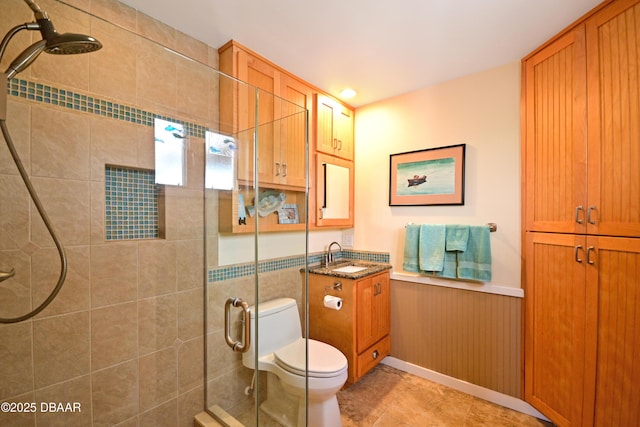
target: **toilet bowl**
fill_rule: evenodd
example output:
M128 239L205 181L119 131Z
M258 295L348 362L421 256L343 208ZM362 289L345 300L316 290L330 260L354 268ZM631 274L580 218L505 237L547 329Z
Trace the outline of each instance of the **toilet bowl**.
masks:
M308 418L308 425L312 427L332 427L341 426L340 413L336 395L347 380L347 359L338 349L320 341L304 339L301 334L300 318L296 302L290 298L282 298L258 304L257 314L254 306L250 307L252 331L256 330L256 321L259 338L256 346L255 333L251 334L249 350L243 354L243 365L256 370L256 350L257 352L257 369L267 372L267 398L261 405L261 409L286 427L304 427ZM308 346L308 371L307 368L307 344ZM308 406L306 387L308 382Z

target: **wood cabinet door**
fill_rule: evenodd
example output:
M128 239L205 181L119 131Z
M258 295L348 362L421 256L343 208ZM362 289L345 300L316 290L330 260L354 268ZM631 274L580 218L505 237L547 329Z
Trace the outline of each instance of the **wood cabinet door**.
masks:
M280 96L288 102L283 103L280 124L281 128L280 139L278 147L280 167L280 183L305 188L307 179L306 169L307 159L308 141L306 128L308 121L308 113L312 113L313 97L313 89L298 80L286 75L282 75Z
M337 113L337 117L336 121L337 125L337 130L336 134L337 140L336 155L349 160L353 160L354 156L354 112L346 107L344 106L339 106Z
M247 87L242 89L239 101L240 114L238 119L239 125L239 131L243 136L238 153L238 180L253 181L255 168L254 138L258 148L258 178L260 182L272 183L276 182L276 162L274 158L274 145L279 136L280 129L275 126L276 113L278 109L278 99L274 95L280 87L280 73L270 65L242 50L238 50L237 55L238 67L238 78L248 83ZM258 109L256 114L256 104Z
M585 341L585 270L586 254L584 237L570 234L538 233L527 232L526 240L525 337L525 399L560 427L582 426Z
M317 95L315 106L316 107L315 116L316 142L316 150L324 153L333 155L336 147L336 138L335 134L337 124L335 123L337 104L330 98L323 95Z
M357 324L356 329L357 341L356 350L359 354L378 341L390 332L390 314L389 279L389 275L386 273L364 278L356 282L357 292Z
M586 72L584 34L584 27L580 26L529 58L523 63L524 153L524 200L525 226L527 231L538 231L580 233L585 231L586 208Z
M623 427L631 427L640 426L640 368L637 363L640 353L640 239L612 237L588 237L587 242L588 255L587 260L587 348L584 417L586 426L606 427L610 426Z
M588 234L640 237L640 5L638 0L619 0L611 3L586 22L587 59L588 69L588 192Z

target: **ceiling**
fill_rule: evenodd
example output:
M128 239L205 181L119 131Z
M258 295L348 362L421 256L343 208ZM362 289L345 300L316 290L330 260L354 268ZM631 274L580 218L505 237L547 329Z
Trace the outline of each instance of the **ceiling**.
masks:
M353 87L359 94L348 103L357 107L518 60L593 8L600 0L323 0L120 0L126 4L214 47L219 47L232 38L310 83L336 96L344 87Z

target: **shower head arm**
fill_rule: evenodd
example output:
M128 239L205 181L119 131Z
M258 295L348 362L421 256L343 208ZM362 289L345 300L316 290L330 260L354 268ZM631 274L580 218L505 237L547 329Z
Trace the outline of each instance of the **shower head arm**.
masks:
M39 13L43 13L42 9L32 0L24 0L34 13L35 14Z
M40 31L44 39L49 40L57 34L57 33L53 25L46 12L41 9L33 0L24 0L33 12Z

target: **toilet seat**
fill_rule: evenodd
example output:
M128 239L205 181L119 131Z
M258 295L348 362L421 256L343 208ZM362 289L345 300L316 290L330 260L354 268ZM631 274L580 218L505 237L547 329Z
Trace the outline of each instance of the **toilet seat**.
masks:
M309 339L309 364L308 377L323 378L334 377L347 370L347 359L339 350L325 343L315 340ZM306 366L306 345L304 337L297 340L279 349L274 352L275 360L276 364L282 368L292 373L302 376L307 375Z

